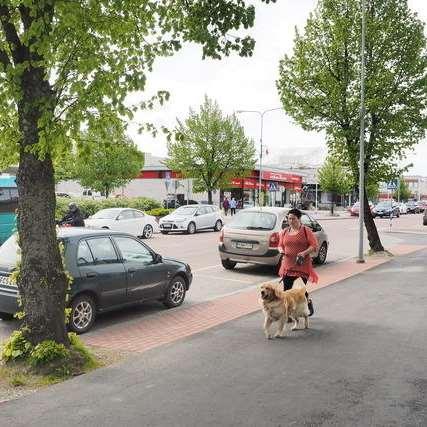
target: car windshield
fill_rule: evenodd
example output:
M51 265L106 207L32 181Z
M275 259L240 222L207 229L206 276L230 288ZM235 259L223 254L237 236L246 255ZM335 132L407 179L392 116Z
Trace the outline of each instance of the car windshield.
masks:
M242 211L236 215L232 221L228 225L228 227L236 229L259 230L271 230L275 227L276 223L276 215L268 212L246 211Z
M198 208L187 206L182 206L174 211L173 214L174 215L183 216L187 216L194 215Z
M377 204L377 207L380 208L389 208L391 204L391 202L381 202Z
M120 213L121 212L115 209L104 209L97 212L89 218L92 219L115 219Z
M20 250L17 243L17 234L13 234L0 248L0 261L1 265L13 267L16 266L20 258Z

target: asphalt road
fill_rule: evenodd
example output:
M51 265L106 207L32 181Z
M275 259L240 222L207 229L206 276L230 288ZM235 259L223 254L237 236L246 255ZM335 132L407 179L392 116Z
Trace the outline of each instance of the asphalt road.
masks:
M173 257L187 262L191 265L194 275L193 283L184 303L186 306L210 300L251 287L257 286L261 282L277 278L272 269L267 267L241 264L231 271L224 269L220 263L217 247L218 243L219 233L210 231L203 231L194 235L176 234L163 235L157 234L151 239L146 241L152 248L165 256ZM353 257L357 254L358 236L358 219L354 217L345 219L318 219L328 234L330 244L327 264L336 263ZM384 246L389 247L402 243L424 243L427 235L413 234L421 231L427 231L427 227L422 227L422 214L417 215L407 215L393 219L393 230L407 230L409 233L388 233L389 227L389 219L375 219ZM147 303L116 312L108 313L99 317L95 325L94 330L128 320L136 319L156 313L164 309L163 305L159 303ZM16 328L16 322L4 322L0 320L0 340L8 336L12 330ZM320 275L323 267L316 267ZM367 239L364 246L367 252L368 246Z
M262 314L258 312L169 345L152 350L114 366L100 370L15 401L0 405L0 425L43 427L84 425L91 426L308 426L386 426L419 427L427 425L427 357L425 351L427 340L425 309L427 300L426 266L427 250L404 257L397 258L382 266L318 291L315 295L316 312L308 331L294 331L285 339L266 340L262 331Z

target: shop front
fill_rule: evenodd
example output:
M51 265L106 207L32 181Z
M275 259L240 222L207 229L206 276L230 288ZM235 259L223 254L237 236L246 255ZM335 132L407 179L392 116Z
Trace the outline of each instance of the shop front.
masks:
M221 204L225 197L229 199L233 197L238 201L238 208L244 208L258 205L258 199L261 206L273 206L282 207L289 204L298 203L302 187L302 176L286 172L268 170L261 172L261 186L259 180L259 170L254 170L249 177L243 178L235 178L231 179L228 187L220 192Z

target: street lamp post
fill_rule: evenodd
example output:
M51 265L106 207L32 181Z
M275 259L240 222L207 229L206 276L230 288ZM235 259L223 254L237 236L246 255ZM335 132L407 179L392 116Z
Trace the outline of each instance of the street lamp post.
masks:
M255 113L259 115L260 117L260 150L259 173L259 178L258 201L258 205L261 206L261 199L260 194L261 196L262 180L262 169L263 147L263 123L264 115L269 112L278 110L282 110L281 106L276 108L274 108L261 111L255 110L237 110L236 112L240 114L241 113Z
M366 26L366 7L365 0L361 0L362 10L362 23L361 46L361 89L360 112L360 138L359 143L360 147L359 156L359 249L357 263L364 263L363 244L364 234L363 230L364 224L364 168L365 163L364 144L364 135L365 131L364 127L365 123L364 121L365 115L365 48Z

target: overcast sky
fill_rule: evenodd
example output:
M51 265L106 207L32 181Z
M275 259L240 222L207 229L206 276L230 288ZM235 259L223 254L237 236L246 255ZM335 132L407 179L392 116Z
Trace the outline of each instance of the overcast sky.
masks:
M317 0L278 0L276 4L257 6L255 25L251 32L256 41L255 54L250 58L241 58L234 55L221 61L206 60L202 61L200 47L193 45L186 47L173 57L158 60L148 80L148 87L144 97L152 92L163 89L169 90L171 94L169 102L151 112L142 112L138 119L150 121L159 126L164 125L172 129L176 122L176 118L184 119L188 114L189 108L198 109L205 94L217 100L222 110L227 113L239 110L263 110L281 106L275 84L278 74L278 63L285 53L292 53L295 25L302 30L309 14L315 7ZM277 159L282 158L288 153L326 152L323 133L305 132L298 126L282 111L273 111L265 115L263 138L269 152L266 163L277 163ZM167 156L166 139L161 135L154 139L147 134L137 134L137 123L132 123L128 133L142 151L161 156ZM425 138L403 164L411 163L415 165L408 173L427 176L427 139ZM254 139L259 150L260 119L256 114L239 114L239 120L245 128L247 135ZM427 0L408 0L409 6L427 23ZM130 99L140 98L137 94Z

